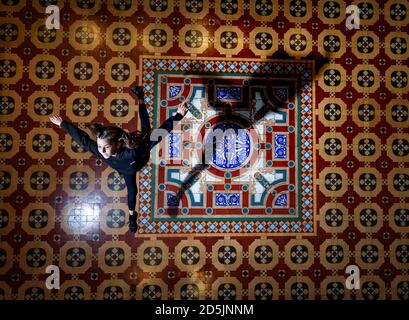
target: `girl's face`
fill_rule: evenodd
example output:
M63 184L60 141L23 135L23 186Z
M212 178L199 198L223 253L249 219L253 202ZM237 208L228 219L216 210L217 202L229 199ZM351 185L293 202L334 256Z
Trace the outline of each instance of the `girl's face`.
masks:
M101 139L97 138L98 151L100 152L105 159L107 159L111 157L117 153L117 146L114 144L109 143L109 141L105 139Z

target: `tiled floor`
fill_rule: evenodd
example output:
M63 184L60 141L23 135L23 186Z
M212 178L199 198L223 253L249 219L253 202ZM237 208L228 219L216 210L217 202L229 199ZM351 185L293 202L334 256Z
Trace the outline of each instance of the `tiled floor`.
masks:
M0 2L0 299L409 299L408 261L409 257L409 194L408 1L354 1L360 10L360 29L347 30L346 6L353 1L186 0L116 1L16 1ZM47 119L58 114L82 128L89 122L109 123L131 131L139 128L138 109L128 87L136 82L143 86L152 127L157 127L185 100L190 101L189 113L152 153L151 161L138 173L138 234L128 232L127 190L121 176L99 159L93 157ZM237 142L228 136L206 166L200 165L203 147L209 144L208 128L239 134ZM60 30L47 30L45 8L50 3L60 7ZM59 266L61 283L59 291L46 289L46 266ZM351 265L359 266L361 289L347 289L345 268Z

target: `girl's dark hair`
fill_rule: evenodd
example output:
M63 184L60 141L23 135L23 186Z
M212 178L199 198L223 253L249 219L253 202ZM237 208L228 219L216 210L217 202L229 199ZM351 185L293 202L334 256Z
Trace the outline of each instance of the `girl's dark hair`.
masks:
M115 145L121 144L130 149L133 149L137 147L142 139L149 131L143 132L137 129L135 132L129 133L122 129L118 127L114 126L105 126L96 122L95 124L90 124L86 126L91 130L91 132L96 138L103 139L107 140L109 144L117 144Z

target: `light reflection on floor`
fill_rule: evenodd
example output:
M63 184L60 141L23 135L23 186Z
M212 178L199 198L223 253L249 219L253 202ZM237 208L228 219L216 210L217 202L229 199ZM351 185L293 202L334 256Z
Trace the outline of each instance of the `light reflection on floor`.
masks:
M81 203L83 204L75 204L67 207L63 216L63 221L66 221L67 231L72 234L86 234L90 232L94 233L99 232L100 224L100 209L99 205L95 203L93 204Z

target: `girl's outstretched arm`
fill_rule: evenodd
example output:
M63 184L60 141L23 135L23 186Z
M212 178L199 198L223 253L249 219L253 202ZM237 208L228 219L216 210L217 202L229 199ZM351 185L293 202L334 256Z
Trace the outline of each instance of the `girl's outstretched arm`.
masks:
M157 129L163 129L167 131L167 133L169 133L173 130L173 126L174 122L180 121L184 117L187 112L187 108L184 102L183 104L179 106L177 112L162 123L160 127ZM162 141L163 136L161 135L156 139L151 139L149 145L149 149L151 149L157 144Z
M144 103L142 99L142 102L139 102L139 114L141 126L141 131L144 132L149 132L151 129L150 124L149 117L145 103Z
M50 117L50 121L64 129L66 133L67 133L79 144L87 151L89 151L98 157L102 157L98 150L97 143L89 137L87 133L66 120L64 120L59 116L54 116Z
M149 117L145 103L144 98L144 92L142 87L140 86L134 85L136 86L131 87L130 91L136 96L138 102L139 112L140 121L141 125L141 129L139 129L143 132L149 132L151 128L150 125Z

